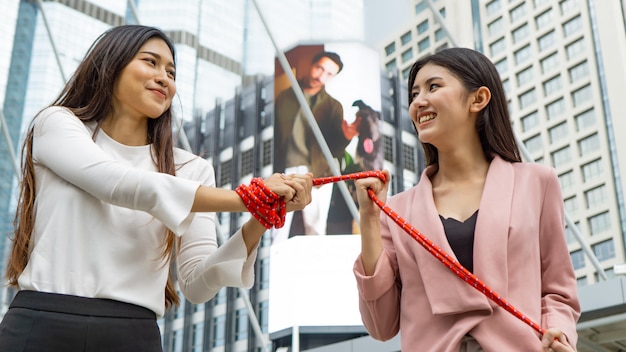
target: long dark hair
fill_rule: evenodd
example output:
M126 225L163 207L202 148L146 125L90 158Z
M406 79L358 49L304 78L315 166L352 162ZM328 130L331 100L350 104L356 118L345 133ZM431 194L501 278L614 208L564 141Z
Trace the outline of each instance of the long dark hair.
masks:
M95 121L97 125L94 135L98 131L103 120L114 112L112 102L114 85L122 70L134 57L139 50L149 39L156 38L162 39L168 46L175 59L175 52L173 44L161 30L151 27L136 25L125 25L110 29L101 35L93 44L71 78L51 106L62 106L68 108L83 122ZM35 181L32 157L32 141L33 129L31 126L22 147L22 179L17 209L14 222L15 227L12 252L8 262L6 276L11 286L17 286L18 278L28 262L31 233L34 227ZM173 154L172 115L170 107L158 119L148 119L148 137L152 144L153 160L159 172L175 175L175 166ZM166 307L178 304L179 300L175 287L171 270L165 290L165 303ZM176 236L168 229L164 240L162 257L171 259L175 256Z
M452 74L459 79L468 92L473 92L483 86L488 88L491 93L491 99L487 106L482 111L476 123L476 127L485 157L490 161L495 153L503 159L512 162L520 162L521 158L519 149L515 139L511 124L505 92L497 70L493 64L487 57L475 50L464 48L448 48L418 60L413 64L408 78L409 104L412 100L411 91L418 71L428 63L445 68ZM438 150L431 144L422 142L427 165L438 164Z

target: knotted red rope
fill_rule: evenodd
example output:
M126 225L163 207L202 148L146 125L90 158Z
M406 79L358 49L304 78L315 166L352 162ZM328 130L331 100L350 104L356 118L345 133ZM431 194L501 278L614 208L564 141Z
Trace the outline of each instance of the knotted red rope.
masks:
M432 255L440 261L460 278L517 318L524 322L542 335L545 333L545 330L517 309L469 271L420 232L380 200L372 190L368 188L368 194L374 203L398 225L428 251ZM377 177L386 183L386 175L381 171L365 171L357 173L345 175L320 178L313 179L313 185L316 186L340 181L353 180L370 177ZM250 212L258 219L258 207L266 207L255 205ZM282 227L284 224L284 200L282 206L282 220L277 227ZM271 229L271 222L258 220L267 227ZM274 214L270 214L270 218L275 218ZM272 201L276 197L281 198L274 194ZM265 192L274 193L266 189ZM251 209L246 205L249 210Z
M240 196L249 212L266 228L269 229L273 227L280 228L284 225L286 212L285 202L284 199L266 187L261 178L254 178L249 186L243 185L238 186L235 191Z

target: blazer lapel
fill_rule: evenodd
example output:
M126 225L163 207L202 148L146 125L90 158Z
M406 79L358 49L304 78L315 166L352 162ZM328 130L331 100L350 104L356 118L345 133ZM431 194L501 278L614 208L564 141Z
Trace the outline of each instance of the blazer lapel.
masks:
M512 164L505 161L495 155L489 168L483 192L475 230L474 249L474 274L503 298L508 297L508 275L507 258L508 240L514 184L514 172ZM496 306L495 302L490 301L492 306Z

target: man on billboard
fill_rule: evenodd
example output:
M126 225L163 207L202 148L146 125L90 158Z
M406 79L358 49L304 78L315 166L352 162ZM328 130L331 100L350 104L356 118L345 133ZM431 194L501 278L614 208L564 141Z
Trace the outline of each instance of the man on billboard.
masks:
M290 87L281 92L275 99L274 146L274 172L301 173L310 172L317 178L332 175L331 167L326 159L292 88ZM343 157L345 149L354 137L358 134L357 130L360 120L349 123L344 119L343 107L339 101L327 93L324 85L343 69L343 62L337 53L328 51L320 51L312 57L309 69L297 80L334 159ZM274 241L283 240L294 234L325 235L333 184L328 184L315 188L312 195L313 201L303 211L288 217L283 228L273 232Z

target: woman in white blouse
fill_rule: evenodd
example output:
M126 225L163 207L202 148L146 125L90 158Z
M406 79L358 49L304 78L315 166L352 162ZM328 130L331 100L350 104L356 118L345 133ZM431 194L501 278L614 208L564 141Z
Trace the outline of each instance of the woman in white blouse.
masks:
M23 149L22 183L16 217L13 248L6 275L9 282L18 292L0 326L0 350L4 352L32 350L61 351L161 351L161 338L156 320L170 306L179 302L170 270L170 262L175 261L179 286L185 297L193 303L207 302L224 286L251 287L253 283L253 266L259 241L266 228L252 216L222 247L217 246L214 212L241 212L247 209L235 191L215 187L214 169L206 160L173 146L171 101L176 92L174 46L162 31L151 27L129 25L111 28L95 42L55 102L36 116L26 137ZM300 210L310 202L311 175L275 175L264 180L265 185L286 201L287 211Z

